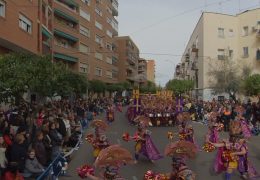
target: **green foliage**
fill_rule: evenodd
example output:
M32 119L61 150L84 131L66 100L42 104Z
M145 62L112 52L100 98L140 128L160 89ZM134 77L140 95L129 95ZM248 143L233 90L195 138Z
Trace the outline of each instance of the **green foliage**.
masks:
M255 74L253 75L252 75L245 79L244 83L244 87L247 95L253 96L255 95L259 95L260 93L260 74Z
M169 80L166 84L166 89L169 90L174 91L172 92L176 95L184 93L189 91L193 89L194 85L194 82L190 80L182 80L172 79L174 80Z
M62 96L69 95L72 93L81 94L86 92L87 86L87 81L86 77L75 73L67 69L63 64L55 63L55 64L51 62L51 57L47 56L40 56L28 54L8 54L0 57L0 102L7 102L8 100L19 101L22 97L25 92L32 92L36 93L41 96L46 97L51 97L54 95L60 95Z
M155 83L154 83L150 81L148 81L146 85L140 87L140 92L143 93L156 93L157 88Z
M93 80L88 83L90 83L90 87L89 90L95 93L101 93L105 91L106 89L106 84L103 82L99 80Z

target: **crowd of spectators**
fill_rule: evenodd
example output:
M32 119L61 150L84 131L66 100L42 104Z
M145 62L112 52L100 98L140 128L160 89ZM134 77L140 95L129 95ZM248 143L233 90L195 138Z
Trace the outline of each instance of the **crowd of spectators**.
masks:
M13 106L6 109L0 107L0 179L7 180L30 178L35 178L42 174L51 162L59 155L70 151L70 149L74 148L80 140L79 138L83 128L88 127L88 122L92 120L97 115L103 112L111 101L111 99L105 98L97 98L93 99L83 100L79 99L72 102L68 100L64 100L50 101L42 105L34 103L29 104L25 102L20 104L19 106ZM64 163L64 169L67 169L67 163Z

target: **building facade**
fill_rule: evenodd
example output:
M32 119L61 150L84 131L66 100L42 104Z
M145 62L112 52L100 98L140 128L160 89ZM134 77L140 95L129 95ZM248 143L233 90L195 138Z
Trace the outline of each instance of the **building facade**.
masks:
M153 60L147 60L147 81L151 81L151 82L155 83L155 61Z
M140 80L138 73L139 54L139 50L137 46L132 40L129 36L122 36L120 37L115 37L116 44L117 44L115 52L118 54L118 65L119 71L118 78L120 82L124 82L127 81L133 85L138 85Z
M142 86L147 84L147 61L145 59L141 58L138 60L138 71L139 81L139 85Z
M175 79L185 79L194 80L195 84L193 95L204 100L209 100L218 96L214 94L211 88L211 81L214 80L209 74L213 69L228 61L235 64L239 64L239 67L247 66L251 68L253 73L260 73L260 18L260 8L257 9L249 10L234 16L225 14L206 12L202 14L192 34L182 57L181 62L175 68Z
M118 0L41 0L37 1L19 0L10 1L4 0L0 0L0 26L6 28L0 28L0 53L17 52L29 52L37 54L50 54L54 62L63 62L69 68L86 75L89 80L96 79L108 83L114 83L118 82L118 78L117 56L114 51L113 38L118 35L118 23L115 17L118 16Z

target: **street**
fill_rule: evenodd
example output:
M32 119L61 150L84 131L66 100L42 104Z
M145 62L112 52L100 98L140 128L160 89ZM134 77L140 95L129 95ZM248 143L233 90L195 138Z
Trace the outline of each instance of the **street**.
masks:
M121 175L125 178L129 180L142 180L144 173L148 170L152 170L158 172L170 172L171 168L171 157L165 157L157 162L152 163L144 158L140 158L138 164L133 165L129 165L122 167L121 171ZM213 163L215 156L216 151L211 153L207 153L203 150L199 152L196 158L187 162L189 166L196 174L196 180L222 180L224 174L216 175L212 170ZM116 113L116 119L114 123L110 127L107 133L111 144L120 144L124 147L128 149L134 154L134 142L124 142L121 137L124 132L127 132L131 135L133 135L137 127L130 125L125 117L125 111L126 111L125 107L123 113ZM69 179L81 179L77 175L76 168L84 164L92 164L94 160L92 156L92 148L89 143L84 140L83 144L80 146L79 150L72 155L72 159L69 165L68 175L72 177L61 177L60 179L64 180ZM152 127L148 129L152 130L152 138L158 149L163 154L165 146L169 141L167 138L167 132L170 131L177 132L177 127ZM260 173L260 136L256 137L251 137L249 144L249 157L251 161ZM193 123L195 131L196 140L199 145L202 146L204 141L204 136L207 130L206 126L196 122ZM239 175L237 171L234 176L233 174L232 180L240 180ZM88 129L85 133L89 133L92 129ZM225 133L221 133L221 137L225 137Z

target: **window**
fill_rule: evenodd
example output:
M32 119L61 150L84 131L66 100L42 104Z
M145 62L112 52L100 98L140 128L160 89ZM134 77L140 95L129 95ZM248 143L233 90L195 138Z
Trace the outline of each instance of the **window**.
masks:
M107 49L112 51L112 44L107 42L106 45L106 47Z
M90 0L81 0L82 2L88 5L90 5Z
M218 37L223 38L224 38L224 28L218 28Z
M96 6L95 11L99 16L102 16L102 11L97 7Z
M97 67L96 67L95 71L95 75L98 76L102 76L102 69Z
M80 61L79 66L80 70L78 70L82 73L88 73L88 64L82 63Z
M233 59L234 52L232 51L234 50L229 50L229 58L232 59Z
M118 71L114 70L112 70L112 78L117 78L118 76Z
M111 57L107 57L106 60L106 61L108 64L112 64L112 58Z
M86 12L81 9L80 10L80 16L89 21L90 21L90 14Z
M229 37L233 37L234 35L233 29L229 29Z
M98 23L100 22L95 21L95 25L98 29L102 30L102 24Z
M248 26L244 26L243 29L242 35L244 36L248 36L249 34L249 30Z
M245 58L249 57L249 52L248 47L243 47L243 57Z
M6 5L4 1L0 0L0 16L5 17L5 9Z
M89 29L81 25L80 26L80 34L84 35L85 36L90 37L90 33Z
M225 60L224 49L218 49L218 60Z
M112 38L113 35L111 31L107 30L106 33L108 36Z
M102 37L98 35L96 35L95 40L98 44L102 44Z
M97 52L95 54L95 58L99 60L103 60L103 55L101 53Z
M112 72L110 71L106 71L106 75L108 78L112 78Z
M89 52L89 47L81 43L79 45L79 50L81 53L88 54Z
M24 16L20 14L19 15L19 27L25 31L31 34L32 32L32 23L29 19Z

